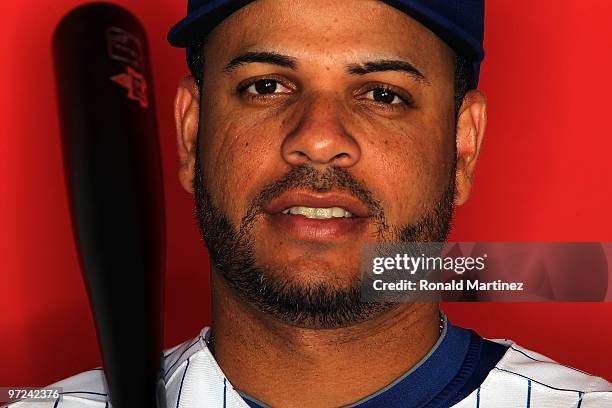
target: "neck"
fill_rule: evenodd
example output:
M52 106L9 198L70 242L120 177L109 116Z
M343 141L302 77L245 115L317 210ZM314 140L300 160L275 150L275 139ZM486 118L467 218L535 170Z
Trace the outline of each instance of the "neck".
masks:
M376 318L348 327L333 329L319 329L295 327L272 317L242 302L233 290L226 286L217 272L212 270L212 302L214 349L215 358L229 380L235 388L272 406L294 407L311 407L336 406L349 404L374 393L392 382L420 361L431 349L439 337L439 311L436 302L403 303Z

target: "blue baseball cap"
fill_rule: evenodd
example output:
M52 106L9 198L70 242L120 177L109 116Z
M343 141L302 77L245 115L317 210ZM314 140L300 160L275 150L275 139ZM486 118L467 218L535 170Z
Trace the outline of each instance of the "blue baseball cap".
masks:
M484 0L379 0L402 11L421 23L449 45L455 52L463 57L472 64L473 74L471 88L476 88L478 83L480 68L480 64L484 57L483 41L484 37ZM178 22L169 32L167 37L170 44L176 47L187 48L187 61L189 65L191 48L197 44L222 21L233 13L255 0L188 0L187 16Z

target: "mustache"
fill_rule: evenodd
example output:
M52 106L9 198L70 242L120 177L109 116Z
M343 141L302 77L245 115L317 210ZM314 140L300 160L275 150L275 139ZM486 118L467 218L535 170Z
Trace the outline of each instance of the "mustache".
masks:
M346 169L336 166L329 166L323 172L308 165L303 164L293 167L280 178L265 186L262 190L251 202L246 215L243 220L242 225L249 225L257 215L263 212L263 208L271 201L277 198L286 192L297 189L305 189L320 193L335 191L342 191L348 193L363 203L368 209L370 216L378 226L379 233L388 229L383 208L381 204L363 182L352 176Z

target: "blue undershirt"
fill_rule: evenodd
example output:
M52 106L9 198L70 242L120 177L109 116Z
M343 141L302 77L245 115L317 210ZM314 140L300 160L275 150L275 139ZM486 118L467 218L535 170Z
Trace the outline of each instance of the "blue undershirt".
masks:
M484 339L473 331L454 326L447 320L445 329L440 339L429 354L411 370L383 389L348 406L352 408L405 408L412 407L443 408L451 406L462 400L478 388L507 350L506 346ZM240 391L240 395L251 408L263 408L267 406Z

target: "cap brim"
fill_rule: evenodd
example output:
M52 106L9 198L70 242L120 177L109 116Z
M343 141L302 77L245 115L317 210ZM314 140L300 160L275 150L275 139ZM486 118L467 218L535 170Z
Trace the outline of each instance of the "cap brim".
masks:
M421 4L422 0L381 0L391 6L398 9L411 16L436 34L452 48L470 61L473 67L473 88L478 82L480 63L484 57L484 50L480 42L451 21ZM212 0L193 11L171 28L167 37L170 44L176 47L188 48L197 44L213 29L226 18L241 8L255 0Z
M171 28L167 36L168 41L172 46L185 48L193 46L203 39L206 34L207 34L223 20L238 10L254 0L235 0L231 1L225 0L213 0L208 2L199 8L191 12L184 18Z

